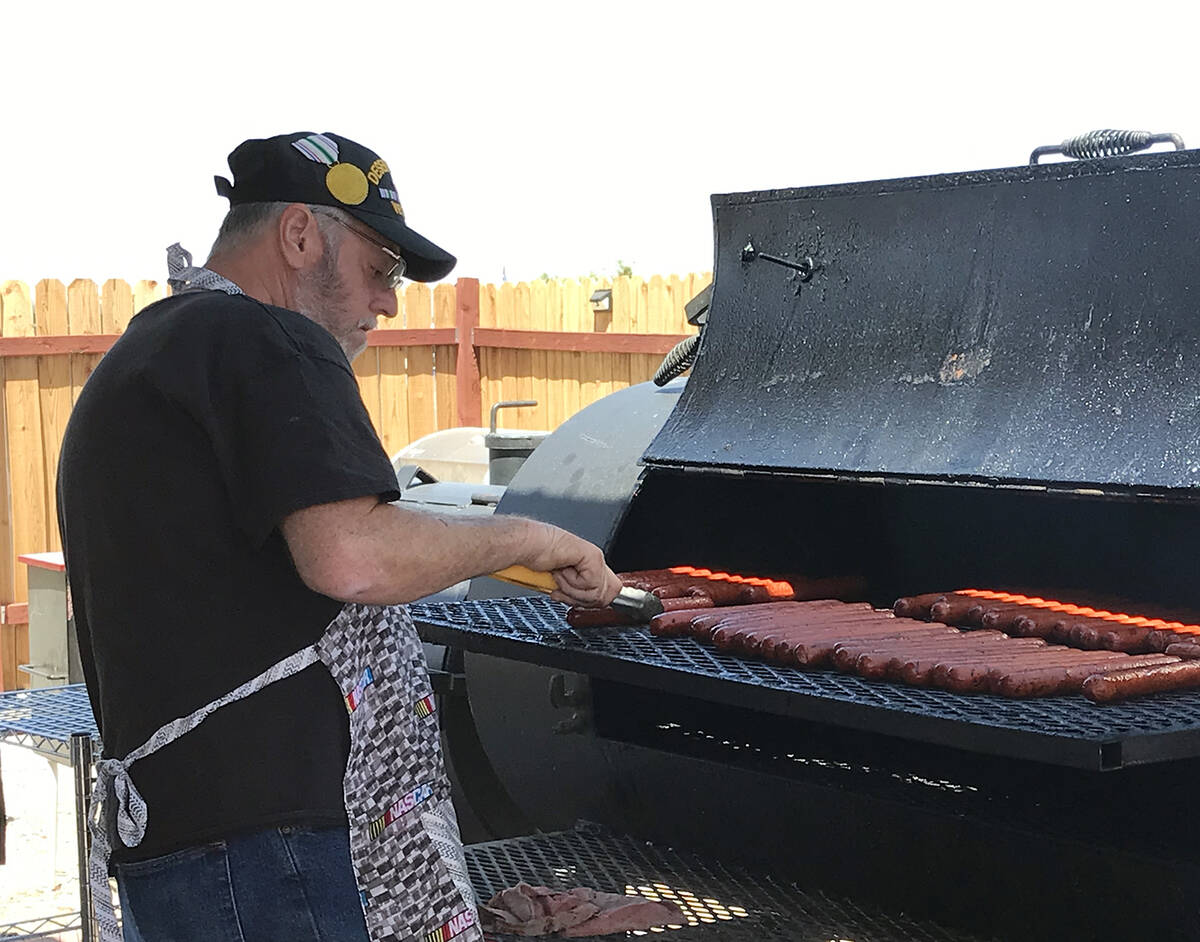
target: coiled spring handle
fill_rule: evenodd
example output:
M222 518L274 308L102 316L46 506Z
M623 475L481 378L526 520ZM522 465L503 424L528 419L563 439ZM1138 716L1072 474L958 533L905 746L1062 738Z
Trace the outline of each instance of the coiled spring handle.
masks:
M667 355L663 362L659 367L653 379L656 386L663 386L690 368L694 361L697 354L701 335L697 334L688 337L678 343Z
M1178 134L1108 129L1102 129L1085 133L1068 139L1057 145L1040 146L1034 149L1029 160L1030 165L1037 165L1042 156L1060 154L1077 159L1090 159L1128 154L1145 149L1156 143L1172 143L1177 151L1184 149L1184 142Z

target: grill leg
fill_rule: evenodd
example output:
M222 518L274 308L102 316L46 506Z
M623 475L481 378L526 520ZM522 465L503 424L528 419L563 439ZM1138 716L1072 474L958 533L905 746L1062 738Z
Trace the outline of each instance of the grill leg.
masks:
M71 736L70 745L70 759L74 777L76 824L76 837L79 872L80 914L82 942L95 942L98 935L94 921L88 865L90 846L90 838L87 824L89 816L93 757L91 735L78 733Z

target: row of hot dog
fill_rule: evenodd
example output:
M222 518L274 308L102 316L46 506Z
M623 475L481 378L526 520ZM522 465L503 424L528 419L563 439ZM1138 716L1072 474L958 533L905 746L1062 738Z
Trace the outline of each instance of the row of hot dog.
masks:
M687 635L731 653L803 668L834 668L869 678L940 688L959 693L988 693L1011 697L1033 697L1083 693L1099 703L1129 695L1125 672L1169 669L1177 678L1200 681L1200 663L1161 653L1141 654L1097 650L1086 651L1034 638L1014 638L996 630L963 631L955 627L898 617L888 610L875 610L865 603L813 601L773 603L664 613L651 621L650 632L660 636Z
M938 687L960 693L988 693L1011 697L1053 696L1080 692L1099 703L1150 693L1200 686L1200 640L1183 623L1131 618L1069 605L1075 614L1047 610L1039 598L1026 604L961 593L935 593L899 599L892 611L873 609L868 603L833 601L832 596L851 597L862 587L852 580L762 579L686 567L621 574L624 584L650 591L662 599L665 611L650 623L651 633L661 636L687 635L738 655L803 668L833 668L870 678ZM572 609L567 618L576 627L617 623L612 614Z
M861 597L864 586L862 579L838 577L818 578L799 576L776 578L747 576L688 566L679 566L666 569L632 571L618 574L624 585L650 592L659 598L666 612L694 609L783 601ZM571 627L600 627L635 623L631 615L611 609L571 609L566 618Z
M897 599L894 605L895 615L939 622L960 627L996 629L1014 637L1039 637L1058 644L1087 649L1103 649L1133 653L1169 652L1186 657L1200 656L1200 629L1181 622L1122 615L1083 606L1047 603L1040 599L1021 601L1004 601L981 596L1008 593L962 592L931 593ZM1062 609L1074 609L1074 614Z

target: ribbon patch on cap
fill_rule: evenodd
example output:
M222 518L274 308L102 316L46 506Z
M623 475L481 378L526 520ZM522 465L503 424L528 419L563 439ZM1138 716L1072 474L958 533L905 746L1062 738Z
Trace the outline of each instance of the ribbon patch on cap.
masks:
M339 148L337 142L328 137L320 134L313 134L291 143L293 147L310 160L330 166L336 163L339 155Z
M357 205L363 202L369 193L367 178L361 169L349 163L338 163L339 149L336 141L324 135L313 134L292 142L292 146L308 159L329 166L325 181L328 191L339 201L348 205Z

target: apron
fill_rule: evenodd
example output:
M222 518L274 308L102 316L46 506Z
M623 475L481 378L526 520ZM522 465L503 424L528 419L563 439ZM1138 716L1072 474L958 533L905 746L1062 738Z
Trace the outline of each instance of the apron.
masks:
M126 757L99 759L88 825L92 840L88 875L101 942L122 942L107 874L113 835L127 847L136 847L144 835L148 809L128 774L129 766L192 730L217 709L244 698L319 661L325 665L343 693L349 714L350 750L343 786L352 861L369 936L373 941L411 939L421 942L473 942L482 936L440 749L438 721L421 643L406 608L346 604L318 642L283 659L258 676L188 716L167 724Z

